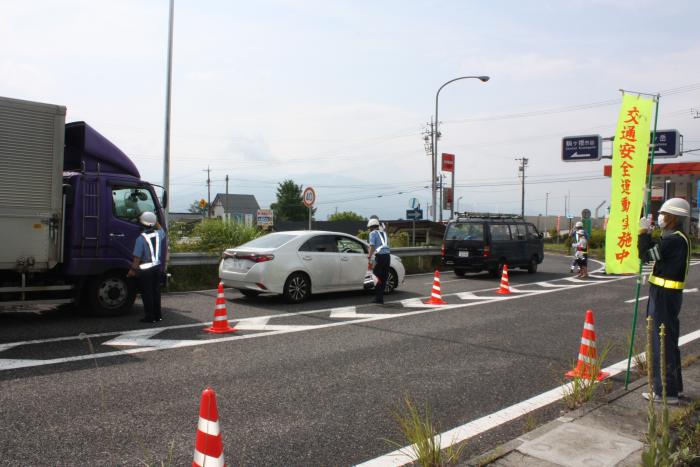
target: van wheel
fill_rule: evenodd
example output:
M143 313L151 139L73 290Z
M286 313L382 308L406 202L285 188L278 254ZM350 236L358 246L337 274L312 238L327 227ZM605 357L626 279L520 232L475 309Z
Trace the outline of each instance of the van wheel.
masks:
M125 272L120 270L115 270L106 272L100 276L89 281L85 292L87 298L86 303L89 313L98 316L112 316L124 314L128 312L133 304L135 299L136 293L135 280L127 278Z
M455 275L460 276L458 277L462 277L464 276L466 271L462 269L455 269L454 271Z
M538 268L538 260L537 256L533 256L530 260L530 261L527 268L528 273L536 273Z
M283 295L286 300L291 303L300 303L306 300L311 294L311 283L309 278L305 273L297 272L290 275L286 281L284 287Z

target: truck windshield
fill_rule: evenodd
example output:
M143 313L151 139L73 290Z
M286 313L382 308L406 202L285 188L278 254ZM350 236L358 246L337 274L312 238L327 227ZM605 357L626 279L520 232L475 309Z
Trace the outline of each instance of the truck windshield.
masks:
M479 240L483 241L484 237L483 230L483 223L454 223L449 226L445 238L448 240Z
M156 209L152 194L148 190L141 188L112 186L113 211L115 216L121 219L133 222L138 222L138 218L141 213L148 211L156 213Z

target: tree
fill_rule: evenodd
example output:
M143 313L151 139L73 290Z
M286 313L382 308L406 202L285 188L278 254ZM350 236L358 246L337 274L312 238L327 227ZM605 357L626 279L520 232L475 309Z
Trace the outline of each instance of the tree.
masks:
M194 200L192 204L188 207L188 212L202 215L202 216L206 215L208 208L208 203L205 202L207 201L201 200Z
M330 221L366 221L367 219L360 215L352 211L344 211L331 214L328 219Z
M277 193L277 202L272 204L270 208L274 210L275 219L280 220L299 221L308 220L308 208L303 204L302 195L302 186L294 183L290 178L278 184ZM315 209L312 209L312 214L315 213Z

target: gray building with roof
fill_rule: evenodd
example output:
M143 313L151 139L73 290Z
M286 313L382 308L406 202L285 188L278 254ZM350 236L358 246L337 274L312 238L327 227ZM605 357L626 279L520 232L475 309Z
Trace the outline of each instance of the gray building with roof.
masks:
M251 225L255 224L257 212L260 207L254 195L244 194L226 194L218 193L212 203L212 217L232 220L239 223L248 223Z

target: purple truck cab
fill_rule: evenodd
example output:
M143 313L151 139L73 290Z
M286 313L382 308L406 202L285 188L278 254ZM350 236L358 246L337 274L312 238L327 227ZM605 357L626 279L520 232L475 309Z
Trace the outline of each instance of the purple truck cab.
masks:
M65 201L64 259L60 267L60 275L72 278L78 291L76 299L96 314L108 315L126 312L134 302L136 292L134 281L125 277L131 262L134 242L142 231L137 219L142 212L151 211L157 214L161 226L165 226L164 211L153 185L141 180L139 171L130 159L117 147L85 122L73 122L65 125L64 171L63 176ZM164 205L168 201L164 192Z

